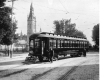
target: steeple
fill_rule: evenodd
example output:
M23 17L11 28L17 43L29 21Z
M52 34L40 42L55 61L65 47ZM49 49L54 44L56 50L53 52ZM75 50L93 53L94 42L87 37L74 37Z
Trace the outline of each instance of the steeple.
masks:
M28 19L30 19L34 18L34 9L32 5L32 3L31 3L29 16Z
M34 15L34 11L33 4L31 2L29 15L27 21L27 45L29 45L29 36L34 33L36 32L36 17Z
M40 27L40 32L42 32L41 28Z
M22 41L23 33L22 35L22 31L21 29L20 38Z

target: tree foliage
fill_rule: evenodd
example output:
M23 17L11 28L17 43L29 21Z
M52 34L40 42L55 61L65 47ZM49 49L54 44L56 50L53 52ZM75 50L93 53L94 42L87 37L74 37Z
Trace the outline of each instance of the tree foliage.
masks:
M0 44L3 44L3 45L9 45L12 44L12 39L14 39L14 36L15 36L15 32L17 28L16 26L17 26L17 21L15 20L12 25L12 21L10 15L11 15L11 11L13 10L10 7L2 7L0 8ZM3 2L0 4L0 6L3 6L3 3L5 0L1 0ZM13 26L12 26L13 25Z
M0 7L2 7L6 4L3 3L7 0L0 0Z
M76 24L75 23L71 23L71 19L67 20L68 19L64 19L62 20L58 20L60 21L56 20L54 21L55 29L54 33L58 35L62 35L76 37L85 38L87 37L83 34L84 33L80 31L75 28L76 26Z
M94 26L93 29L92 34L92 38L95 43L96 46L99 46L99 24L98 24Z
M9 30L11 26L10 22L11 24L11 20L9 14L11 10L9 9L11 8L5 7L4 8L0 8L0 41L3 42L1 41L3 37L7 34L7 30Z

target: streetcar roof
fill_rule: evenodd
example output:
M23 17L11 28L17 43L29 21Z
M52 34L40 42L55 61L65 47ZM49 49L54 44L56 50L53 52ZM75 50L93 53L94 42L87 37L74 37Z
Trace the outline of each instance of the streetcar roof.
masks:
M52 38L65 39L78 40L82 40L87 41L87 39L82 38L70 37L60 35L52 34L54 33L44 32L37 32L39 33L35 33L30 36L30 38L43 37Z

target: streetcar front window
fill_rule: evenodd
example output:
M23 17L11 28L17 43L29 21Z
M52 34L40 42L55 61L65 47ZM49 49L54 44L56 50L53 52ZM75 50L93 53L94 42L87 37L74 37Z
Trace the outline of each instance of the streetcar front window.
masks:
M35 39L35 48L39 48L40 44L39 45L40 39Z
M30 40L30 47L34 48L32 47L34 47L34 43L33 40Z

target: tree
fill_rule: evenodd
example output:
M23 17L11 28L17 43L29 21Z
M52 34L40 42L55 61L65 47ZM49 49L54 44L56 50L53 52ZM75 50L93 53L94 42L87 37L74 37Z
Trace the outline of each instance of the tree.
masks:
M5 8L4 3L6 0L0 0L0 44L5 45L11 45L13 42L15 34L15 32L17 28L16 25L17 27L17 21L16 20L13 22L11 17L10 16L12 13L12 8L8 7L6 7ZM15 0L11 0L13 4L13 2ZM11 55L10 57L12 57L12 52ZM11 51L12 51L12 50L11 49Z
M5 32L6 34L4 35L4 37L2 38L2 41L1 41L3 45L11 45L12 43L15 42L17 38L17 35L15 33L17 28L18 28L16 27L17 25L16 23L17 23L17 21L13 22L13 28L10 25L8 29L6 28L7 30L5 30L6 32ZM12 39L14 39L12 40ZM14 41L12 42L12 41Z
M61 35L63 33L62 28L60 24L61 21L56 20L55 22L54 20L55 28L55 32L54 33L58 35L59 33Z
M8 33L8 29L10 32L11 24L11 18L10 17L11 9L7 7L3 7L5 8L0 8L0 35L1 38L0 41L1 44L3 40L1 39ZM2 40L2 41L1 42L1 40Z
M7 0L0 0L0 7L3 7L4 6L4 2Z
M92 38L95 43L96 46L99 47L99 24L98 24L94 26L93 29L92 34Z
M4 3L6 0L0 0L0 43L6 45L8 45L12 44L12 39L15 40L16 38L15 39L16 35L15 33L17 28L16 25L17 27L17 22L15 19L12 24L12 20L10 16L12 12L12 8L8 7L6 7L5 8ZM14 1L16 0L13 0ZM13 26L12 27L12 25L13 25ZM11 1L12 1L12 0L11 0Z
M75 37L85 38L87 37L83 34L84 33L80 31L75 28L76 26L76 24L75 23L71 23L71 19L67 20L68 19L61 19L63 20L58 20L60 21L56 20L54 22L55 28L53 29L55 29L54 33L58 35L70 36Z

